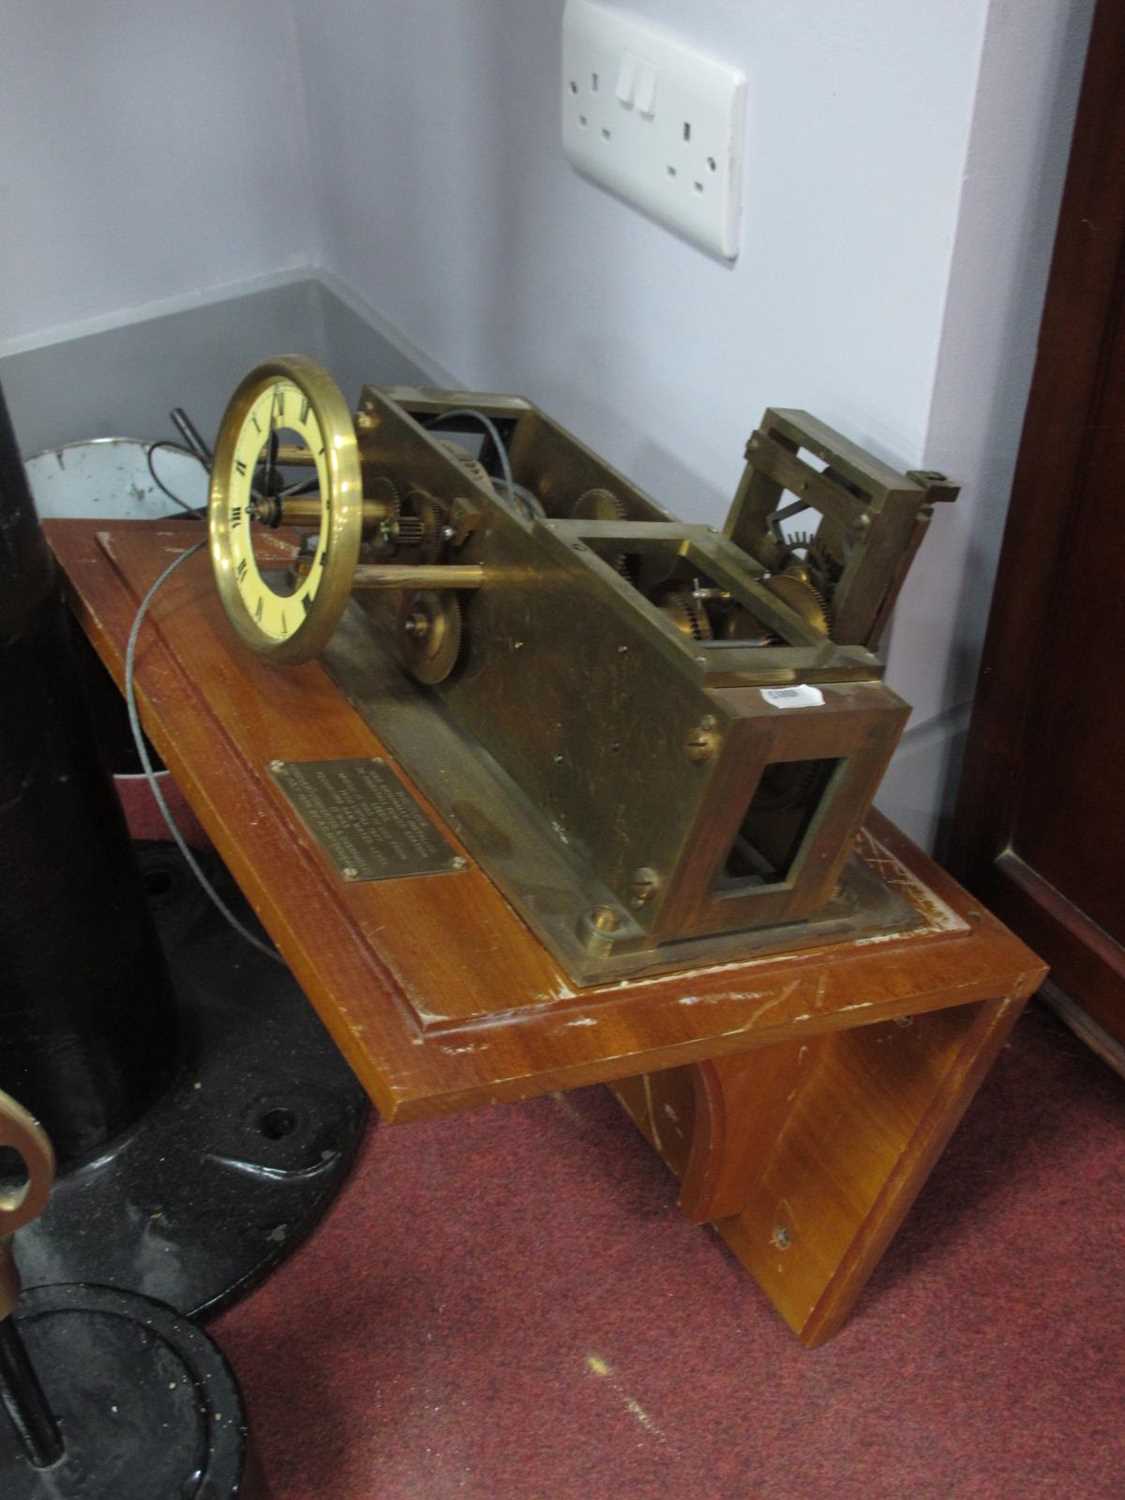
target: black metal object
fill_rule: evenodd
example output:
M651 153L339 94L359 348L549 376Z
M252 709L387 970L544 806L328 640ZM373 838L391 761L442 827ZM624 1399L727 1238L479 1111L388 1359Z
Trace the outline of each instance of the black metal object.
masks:
M305 1238L329 1206L345 1178L364 1130L369 1108L365 1094L289 972L249 946L210 905L172 844L138 845L142 875L178 991L184 1046L176 1078L133 1130L95 1160L57 1179L44 1216L17 1233L14 1251L24 1287L63 1281L91 1281L143 1292L190 1316L212 1316L258 1283ZM243 922L255 927L255 920L223 866L212 855L208 874Z
M56 1463L63 1453L63 1440L56 1420L50 1409L38 1377L31 1363L21 1336L12 1318L0 1320L0 1405L7 1414L24 1457L35 1468L46 1468Z
M234 1376L219 1350L199 1329L155 1301L98 1286L55 1286L24 1293L15 1320L17 1332L38 1375L63 1441L62 1451L46 1467L32 1460L15 1427L0 1420L0 1492L6 1500L235 1500L251 1500L257 1489L242 1402Z
M188 1316L214 1313L257 1283L304 1238L328 1207L347 1173L369 1112L366 1097L287 970L252 949L209 905L171 844L144 850L141 873L111 781L98 753L57 577L38 522L0 393L0 1085L39 1119L54 1143L60 1172L45 1215L19 1233L14 1251L25 1285L93 1282L154 1296ZM233 883L215 860L228 904L255 922Z
M51 1135L61 1169L92 1156L133 1124L161 1093L175 1064L176 1028L171 985L138 877L120 807L96 751L70 637L71 627L0 392L0 1088L19 1098Z

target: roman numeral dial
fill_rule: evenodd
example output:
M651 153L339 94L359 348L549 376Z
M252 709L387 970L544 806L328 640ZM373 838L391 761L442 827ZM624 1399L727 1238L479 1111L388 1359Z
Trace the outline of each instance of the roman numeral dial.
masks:
M209 503L210 550L216 583L228 617L240 636L257 652L281 663L309 660L326 645L350 593L362 533L362 490L355 430L347 403L327 373L309 359L291 357L261 365L242 381L226 409L216 446ZM306 528L320 522L304 552L300 570L293 565L293 535L261 523L275 521L289 495L299 491L307 517L309 497L320 502Z

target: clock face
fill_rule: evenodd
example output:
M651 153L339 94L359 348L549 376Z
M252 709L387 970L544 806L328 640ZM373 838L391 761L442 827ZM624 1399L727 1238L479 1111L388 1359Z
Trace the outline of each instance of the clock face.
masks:
M328 554L333 500L328 478L325 439L307 396L290 380L277 379L264 388L247 412L235 442L227 511L230 536L229 554L242 603L262 635L275 642L291 638L312 608ZM288 447L301 447L312 457L320 494L322 517L313 560L303 580L289 591L279 592L280 581L263 578L254 552L255 481L263 485L270 479L270 446L280 451L282 434ZM276 461L276 450L271 472L289 477Z
M347 599L358 554L362 521L360 474L354 429L345 401L327 375L310 361L292 358L260 367L244 380L232 399L221 426L213 467L209 514L211 551L216 580L227 613L241 636L260 654L293 663L313 656L326 644ZM311 532L298 568L260 560L254 542L263 535L262 517L272 514L292 495L319 503L319 526Z

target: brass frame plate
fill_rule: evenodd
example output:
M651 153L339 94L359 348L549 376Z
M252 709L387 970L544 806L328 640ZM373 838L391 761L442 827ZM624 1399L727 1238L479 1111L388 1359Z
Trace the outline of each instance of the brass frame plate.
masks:
M397 663L389 618L385 626L352 601L321 661L339 687L519 914L578 986L812 947L879 933L912 931L924 924L920 912L855 856L847 863L837 896L806 920L655 945L650 934L627 918L614 935L611 953L592 951L586 940L589 912L600 905L615 905L613 894L571 857L541 812L487 750L456 724L437 694L411 681Z
M453 872L464 867L465 862L384 759L375 758L293 762L274 760L268 767L274 782L342 878L350 883L387 880Z

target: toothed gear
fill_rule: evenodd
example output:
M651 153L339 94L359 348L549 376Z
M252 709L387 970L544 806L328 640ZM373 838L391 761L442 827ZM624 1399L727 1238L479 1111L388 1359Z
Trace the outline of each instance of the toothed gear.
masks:
M417 488L410 491L405 498L403 509L398 518L399 544L411 546L415 554L415 560L421 563L430 563L438 561L445 547L443 529L447 520L447 511L442 502L425 490ZM418 539L407 542L404 532L405 528Z
M775 574L765 582L765 586L810 626L825 636L830 635L830 623L829 608L825 599L809 580L807 570L801 569L805 576L796 571L786 571Z
M628 508L623 500L616 493L604 488L591 488L583 493L575 503L572 509L572 516L577 519L585 519L599 521L622 521L628 518Z
M424 539L424 528L422 519L415 515L405 515L399 514L394 521L395 541L401 546L420 546Z
M807 582L815 589L830 616L830 596L843 568L843 563L838 561L818 533L795 531L786 539L787 553L778 571L791 575L795 573L800 577L799 568L808 575L802 580Z
M657 601L659 606L683 634L698 641L713 640L712 626L705 610L689 589L676 587L665 591Z
M627 520L628 508L623 500L615 493L607 489L594 487L584 492L573 505L571 514L574 519L617 522ZM623 552L605 558L618 574L631 581L631 570L628 556Z

